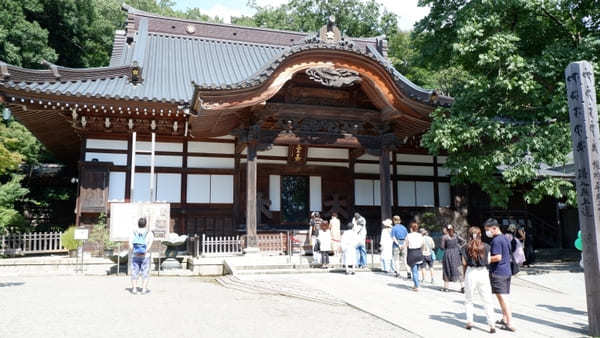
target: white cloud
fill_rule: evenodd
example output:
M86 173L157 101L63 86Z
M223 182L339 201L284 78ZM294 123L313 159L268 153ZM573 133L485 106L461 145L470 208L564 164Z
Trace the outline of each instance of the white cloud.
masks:
M203 9L201 13L214 17L216 16L222 19L226 23L231 23L231 17L234 16L248 15L249 11L247 7L243 8L234 8L228 7L218 4L214 4L213 6L207 9Z
M429 12L429 7L417 7L418 0L376 0L380 3L388 10L396 14L400 17L399 20L399 26L401 30L411 30L414 24L421 19L426 16Z

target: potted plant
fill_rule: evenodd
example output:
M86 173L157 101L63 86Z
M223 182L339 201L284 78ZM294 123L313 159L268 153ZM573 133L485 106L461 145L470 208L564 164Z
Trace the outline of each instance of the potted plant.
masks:
M76 226L70 226L61 236L61 240L62 244L69 252L69 257L76 257L77 255L77 250L80 244L79 241L74 238L75 234Z
M98 222L94 226L90 235L90 241L94 242L98 246L99 250L101 248L105 257L111 257L114 253L114 248L116 248L117 244L110 240L110 232L107 226L106 221L106 215L102 212L98 218Z

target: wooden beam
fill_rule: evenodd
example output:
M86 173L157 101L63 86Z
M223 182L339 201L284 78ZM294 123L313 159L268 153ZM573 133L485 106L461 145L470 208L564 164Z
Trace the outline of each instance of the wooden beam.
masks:
M380 174L381 214L381 219L384 220L391 217L392 210L391 209L391 182L390 171L389 150L386 149L382 149L380 157L380 164L379 162L380 170Z
M256 142L248 143L248 153L246 166L247 168L247 193L246 222L247 248L258 248L257 237L257 199L256 201L257 193L257 157Z

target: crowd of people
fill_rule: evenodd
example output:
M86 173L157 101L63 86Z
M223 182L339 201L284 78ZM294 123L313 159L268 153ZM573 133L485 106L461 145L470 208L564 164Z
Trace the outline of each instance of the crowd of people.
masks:
M418 291L422 283L434 284L433 264L436 259L441 260L443 283L442 292L450 292L450 283L459 283L461 292L465 295L466 319L466 329L471 330L473 326L473 299L477 294L480 298L486 314L490 333L494 333L496 325L508 331L515 331L512 321L512 314L508 297L510 293L511 277L518 272L520 265L527 265L529 260L527 249L525 230L511 223L503 234L500 224L494 219L490 218L484 223L485 235L489 240L485 241L480 227L473 226L468 229L465 239L456 232L454 226L449 224L442 228L443 235L439 244L443 257L437 258L435 242L426 229L420 227L416 221L408 222L408 230L398 215L391 218L383 220L379 243L382 272L401 278L401 270L405 271L407 279L413 282L412 290ZM329 221L322 219L318 213L313 213L311 217L309 235L316 263L325 268L329 267L329 256L333 254L341 254L341 262L346 274L355 274L355 270L367 267L366 242L367 228L365 218L356 212L351 222L342 229L339 218L334 213ZM502 319L494 322L493 313L492 294L496 297L502 312Z

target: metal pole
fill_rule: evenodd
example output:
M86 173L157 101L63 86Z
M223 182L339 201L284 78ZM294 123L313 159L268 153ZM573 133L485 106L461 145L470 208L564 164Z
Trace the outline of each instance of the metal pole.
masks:
M154 175L155 163L155 137L156 135L153 131L152 135L151 148L151 157L150 178L150 200L151 202L155 202L155 179ZM160 254L159 257L160 259Z
M121 246L121 242L119 242L119 245L117 255L117 276L119 276L120 272L120 256Z
M136 132L132 132L132 147L131 152L132 150L131 165L131 171L130 190L130 202L132 202L134 198L135 175L136 159Z

